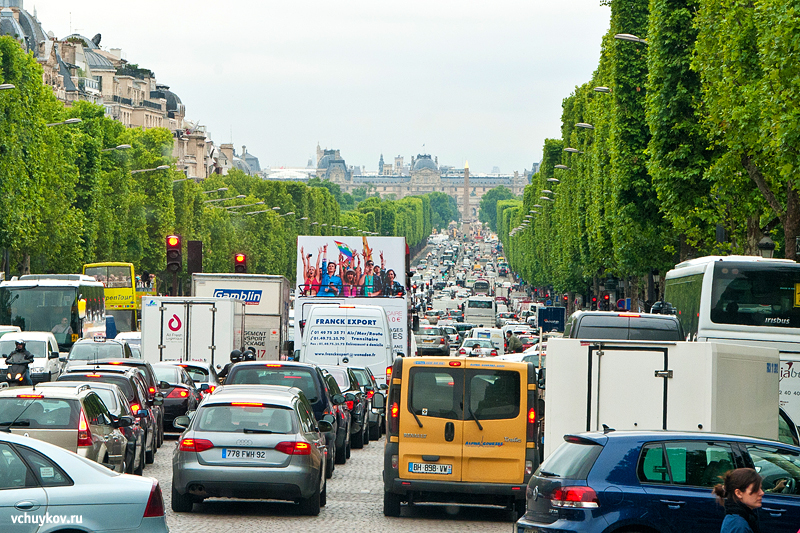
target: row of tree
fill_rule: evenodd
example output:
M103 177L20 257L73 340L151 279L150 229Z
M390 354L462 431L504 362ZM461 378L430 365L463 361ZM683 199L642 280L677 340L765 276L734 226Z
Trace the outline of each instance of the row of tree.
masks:
M231 272L234 252L247 253L249 272L279 274L295 279L296 237L303 234L358 234L358 230L405 237L411 247L423 241L434 227L441 228L459 215L454 200L440 192L396 201L367 196L367 189L343 199L352 210L345 210L325 183L272 182L235 170L197 182L188 179L173 166L163 171L156 167L172 164L172 133L165 129L130 129L106 116L102 107L81 101L66 109L42 81L42 70L33 57L24 53L14 39L3 36L0 40L0 83L12 83L16 88L0 92L0 198L5 208L0 215L0 247L5 253L3 270L9 274L36 272L78 272L83 263L99 261L131 261L139 271L160 272L165 268L165 237L172 233L180 234L184 241L203 240L203 269L208 272ZM62 124L68 118L81 118L80 123ZM129 149L114 149L125 144Z
M558 292L581 291L608 275L631 280L634 288L655 269L664 272L680 260L712 254L756 254L759 241L766 235L775 239L777 257L796 258L795 242L800 230L800 202L795 181L800 133L800 79L794 59L800 57L800 42L796 39L800 15L778 0L605 0L612 10L610 28L603 40L599 65L592 78L563 101L561 138L545 140L542 165L521 199L499 201L496 210L497 227L514 269L535 285L553 285ZM641 40L614 38L618 34L633 34Z

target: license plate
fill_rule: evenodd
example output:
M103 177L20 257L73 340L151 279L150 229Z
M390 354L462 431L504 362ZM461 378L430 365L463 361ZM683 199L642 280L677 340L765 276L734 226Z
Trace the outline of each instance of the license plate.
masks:
M266 450L248 449L232 449L222 448L222 459L239 460L266 460Z
M443 474L447 475L452 474L452 465L448 464L422 463L408 463L408 471L411 473L434 474Z
M433 343L436 341L433 339L424 339L423 342L426 343Z

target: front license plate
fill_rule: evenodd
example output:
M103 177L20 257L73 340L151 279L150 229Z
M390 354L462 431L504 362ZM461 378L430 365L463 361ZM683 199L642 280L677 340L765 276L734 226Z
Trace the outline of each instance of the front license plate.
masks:
M239 460L266 460L266 450L236 449L232 449L222 448L222 459Z
M448 464L422 463L408 463L408 471L411 473L436 474L446 474L444 475L452 474L452 465Z

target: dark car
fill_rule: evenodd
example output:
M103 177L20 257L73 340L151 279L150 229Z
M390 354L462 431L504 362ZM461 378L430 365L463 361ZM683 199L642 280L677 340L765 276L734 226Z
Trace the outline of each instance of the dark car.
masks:
M564 436L565 442L548 457L530 479L527 490L527 511L516 525L515 532L586 532L645 531L657 533L696 531L701 532L719 532L725 514L711 490L729 470L745 467L756 469L763 479L763 506L757 510L761 530L773 533L796 533L800 520L800 447L755 438L698 432L618 431Z
M420 326L415 333L418 350L419 355L433 355L450 356L450 347L448 335L442 328L435 326Z
M140 374L134 369L120 366L116 367L101 368L92 366L88 367L73 367L70 372L61 374L56 382L71 381L113 383L121 389L136 419L145 431L145 459L147 464L153 464L158 445L158 423L152 410L147 408L147 398L144 381ZM154 401L160 404L161 400Z
M351 413L350 432L351 446L358 449L369 443L369 425L367 416L371 408L371 402L361 388L359 384L358 379L352 370L344 366L323 366L322 368L332 376L346 400L345 405Z
M157 422L157 446L160 447L163 442L164 415L163 404L164 396L161 390L168 387L168 383L157 380L151 364L141 359L129 358L123 359L100 359L91 363L91 365L105 368L123 366L135 369L144 381L146 395L144 407L152 412ZM156 403L156 397L160 400Z
M346 461L346 449L338 447L337 437L347 435L348 429L346 425L340 428L339 423L345 416L346 409L343 405L346 401L343 395L337 395L327 387L322 369L314 365L294 362L241 362L232 366L225 380L225 385L238 384L293 386L302 390L313 409L316 420L322 420L325 415L333 415L332 430L325 432L327 454L326 475L329 479L333 472L335 459L339 457Z
M454 320L458 322L463 322L464 320L464 315L462 311L457 309L452 309L448 311L447 316L452 320Z
M174 419L196 409L201 399L201 393L192 379L183 367L168 363L155 363L152 367L158 380L169 383L169 388L163 390L164 397L163 412L164 410L163 427L164 431L179 432L183 431L172 426Z
M385 418L385 402L379 402L379 406L384 406L379 408L376 401L372 401L375 395L379 395L383 398L382 394L380 390L389 388L384 384L379 386L374 376L368 367L358 367L350 366L350 367L357 379L359 384L370 403L370 409L368 413L369 435L369 440L379 440L384 426Z
M681 341L685 339L682 327L676 316L669 315L623 312L597 311L577 311L570 316L565 325L564 338L570 338L596 340L640 340L663 341Z
M336 442L337 450L335 458L336 464L343 464L350 458L352 439L351 430L353 417L347 403L348 399L341 391L335 379L327 371L322 370L326 386L332 396L338 395L345 398L345 402L339 406L336 414L338 425L338 430Z

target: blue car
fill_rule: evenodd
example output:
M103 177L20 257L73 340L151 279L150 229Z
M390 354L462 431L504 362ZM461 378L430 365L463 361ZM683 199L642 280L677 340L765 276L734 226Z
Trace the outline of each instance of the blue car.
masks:
M658 431L610 431L603 433L588 433L564 436L565 442L548 457L530 479L526 492L527 511L516 523L515 532L520 533L569 532L573 531L607 533L618 531L663 533L672 532L719 532L725 510L717 502L711 490L728 470L743 467L755 468L763 479L763 507L758 511L761 531L776 533L796 533L800 524L800 448L774 441L720 434Z

